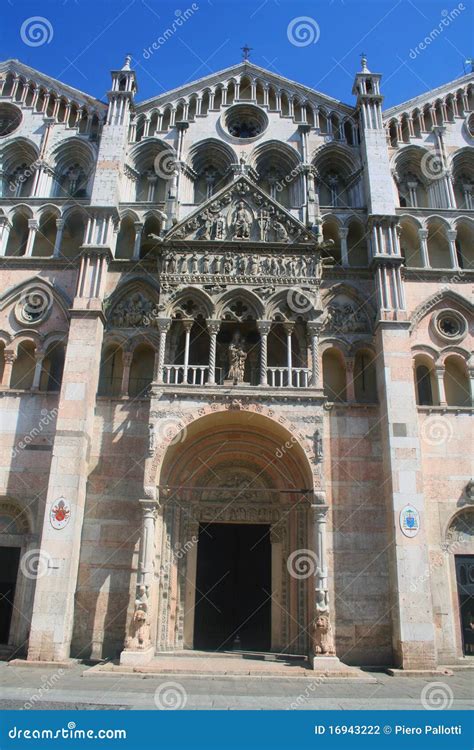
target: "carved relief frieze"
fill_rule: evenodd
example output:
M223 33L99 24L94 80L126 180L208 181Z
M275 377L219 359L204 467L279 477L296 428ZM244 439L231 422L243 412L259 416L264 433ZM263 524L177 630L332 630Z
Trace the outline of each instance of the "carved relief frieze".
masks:
M318 254L263 254L228 251L219 253L204 251L183 252L171 250L162 252L161 277L163 284L167 287L183 284L191 284L213 285L219 289L228 284L246 285L251 284L261 284L268 295L277 285L286 285L305 284L312 287L321 281L322 267Z

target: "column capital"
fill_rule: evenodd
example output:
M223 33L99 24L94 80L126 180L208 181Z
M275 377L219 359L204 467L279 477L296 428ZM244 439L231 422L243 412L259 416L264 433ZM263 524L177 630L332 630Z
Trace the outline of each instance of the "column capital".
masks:
M264 335L268 335L270 331L272 325L272 321L270 320L257 320L256 322L259 333Z
M182 318L181 321L186 332L191 330L192 327L194 323L194 319L190 318Z
M215 335L219 332L221 325L221 320L217 319L207 319L206 322L209 334L214 335Z
M158 318L157 321L157 326L160 333L167 333L171 327L172 319L168 318Z
M283 324L284 329L287 334L288 335L292 334L293 331L295 326L295 322L291 321L285 321Z
M318 321L308 321L307 324L307 331L310 336L318 336L321 332L323 325L323 323Z
M127 351L122 353L122 362L124 366L128 366L132 364L131 363L133 358L133 352L132 352Z
M13 364L17 357L17 353L12 350L5 349L4 352L4 359L5 363Z
M347 239L349 229L345 227L341 227L343 228L339 228L339 235L341 239Z
M144 517L155 518L159 505L158 499L146 498L140 498L139 503Z
M453 242L456 240L457 234L457 230L448 230L447 233L447 237L449 241Z

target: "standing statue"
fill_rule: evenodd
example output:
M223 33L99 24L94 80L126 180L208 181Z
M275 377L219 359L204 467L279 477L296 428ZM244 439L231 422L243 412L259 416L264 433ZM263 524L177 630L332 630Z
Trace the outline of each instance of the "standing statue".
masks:
M275 237L277 242L288 242L288 233L285 227L281 221L275 220L273 223L273 228L275 232Z
M226 225L224 216L220 213L214 218L214 222L215 240L223 240L225 237L225 227Z
M126 648L142 650L148 647L150 643L150 626L148 612L148 598L146 588L143 584L138 587L137 597L135 601L135 609L130 626L130 634L126 642Z
M236 211L234 213L233 223L234 239L249 239L252 221L252 216L242 200L238 202Z
M202 269L204 274L208 274L210 271L210 261L209 256L205 255L203 259Z
M245 361L246 363L247 354L244 348L244 341L241 336L240 332L236 331L234 334L228 350L229 368L228 378L233 381L234 385L244 382Z

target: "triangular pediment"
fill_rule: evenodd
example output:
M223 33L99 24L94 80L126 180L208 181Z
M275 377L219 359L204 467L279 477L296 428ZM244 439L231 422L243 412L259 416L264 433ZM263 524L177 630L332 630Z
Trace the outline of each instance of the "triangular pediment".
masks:
M254 243L259 242L281 244L306 244L315 242L315 236L288 211L264 192L245 175L241 175L230 184L214 195L169 231L165 238L183 241Z
M330 111L338 111L345 114L350 114L354 111L354 107L302 84L267 70L248 61L245 61L191 82L137 104L137 112L144 112L168 104L173 104L185 99L194 93L199 93L243 76L254 77L262 83L272 86L293 96L300 101L307 101L319 106L327 107Z

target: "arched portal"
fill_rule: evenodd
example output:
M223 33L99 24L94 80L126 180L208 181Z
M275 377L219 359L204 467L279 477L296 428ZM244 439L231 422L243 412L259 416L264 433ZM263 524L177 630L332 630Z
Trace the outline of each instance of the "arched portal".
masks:
M311 553L310 510L314 494L313 472L307 453L297 436L272 418L240 407L222 410L217 409L182 426L163 453L157 479L161 510L156 531L159 579L156 595L157 609L156 647L158 651L185 648L216 650L269 650L303 654L308 652L308 630L312 609L316 555ZM162 438L174 419L165 417L156 424L156 435ZM299 569L295 554L307 560L308 570Z

